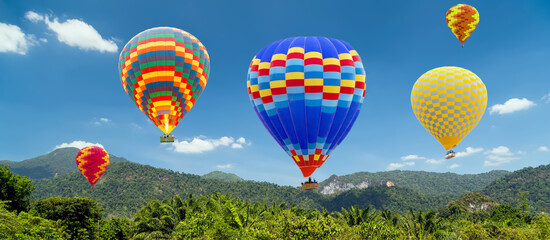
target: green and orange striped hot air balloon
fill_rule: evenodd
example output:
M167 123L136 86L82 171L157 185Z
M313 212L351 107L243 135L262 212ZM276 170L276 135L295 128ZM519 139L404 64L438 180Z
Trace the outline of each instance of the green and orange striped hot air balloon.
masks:
M96 183L106 170L109 164L109 155L103 148L95 146L89 146L84 148L79 151L76 157L76 162L77 166L81 172L89 182L93 190L93 185Z
M468 39L477 26L479 22L479 14L477 10L473 7L469 5L463 4L459 4L452 7L447 11L446 16L446 21L448 26L457 38L462 44ZM464 47L464 45L461 46Z

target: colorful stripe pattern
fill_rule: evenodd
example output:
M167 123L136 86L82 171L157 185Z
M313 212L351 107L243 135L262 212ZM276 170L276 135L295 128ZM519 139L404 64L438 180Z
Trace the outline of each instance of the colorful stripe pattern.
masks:
M485 86L479 77L470 71L459 67L440 67L429 71L423 74L414 84L411 95L411 102L413 110L417 118L420 122L443 146L447 150L456 146L478 123L485 111L487 103L487 91Z
M339 145L349 132L359 113L365 94L365 72L360 58L357 52L346 42L334 39L322 37L294 37L274 42L258 52L252 61L248 70L247 83L248 93L255 111L263 124L279 144L293 159L300 168L305 178L309 176L324 163L333 150Z
M461 43L464 43L475 29L479 22L479 14L477 10L473 7L465 4L459 4L452 7L447 11L446 16L446 21L449 27Z
M103 148L95 146L90 146L84 148L79 151L76 157L76 164L79 169L89 182L93 186L99 179L106 170L109 164L109 155Z
M207 83L210 69L208 53L200 41L192 35L179 29L167 27L159 27L146 30L136 35L126 44L119 57L119 71L123 87L126 92L144 114L148 116L165 134L169 134L179 123L182 118L189 112L203 91Z

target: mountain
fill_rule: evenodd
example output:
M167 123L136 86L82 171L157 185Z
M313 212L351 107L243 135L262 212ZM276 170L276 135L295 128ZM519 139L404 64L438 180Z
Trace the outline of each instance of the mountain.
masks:
M78 148L69 147L67 148L59 148L50 153L33 158L21 161L12 161L4 160L0 161L0 165L4 164L9 167L12 173L29 177L31 179L41 179L50 178L67 173L79 171L75 162L76 156L79 151ZM109 154L110 163L119 162L127 162L128 160Z
M360 172L342 176L333 175L324 181L320 182L319 192L323 194L333 194L356 188L365 188L371 185L381 185L388 184L408 188L422 194L438 195L441 194L451 194L458 197L464 193L481 190L492 182L510 173L510 172L502 170L494 170L487 173L475 174L464 174L462 175L448 172L442 173L419 171L404 171L396 170L390 171L373 173L367 172Z
M482 192L500 203L505 203L514 206L520 206L522 204L522 193L528 192L525 196L526 203L530 206L530 210L536 212L542 211L549 212L550 210L550 164L548 165L542 165L535 168L529 167L518 170L499 179L493 182L483 189Z
M150 199L167 199L177 194L184 198L190 195L208 195L214 192L226 193L248 201L269 203L282 201L303 209L320 209L325 208L330 211L338 210L355 205L363 207L369 206L403 212L410 209L427 211L438 209L451 199L449 196L425 196L415 191L402 187L393 187L379 186L362 189L356 189L337 195L324 195L314 191L304 191L297 187L281 186L272 183L249 181L229 182L216 179L211 179L192 174L180 173L170 170L129 162L118 162L111 165L92 190L85 178L78 172L69 173L49 179L33 180L32 184L37 188L33 193L33 198L47 198L53 196L73 197L84 196L96 199L110 216L123 216L130 217Z
M201 176L203 177L201 178L210 179L217 179L222 181L231 182L238 182L243 181L243 179L236 175L231 173L226 173L219 171L214 171L209 173Z

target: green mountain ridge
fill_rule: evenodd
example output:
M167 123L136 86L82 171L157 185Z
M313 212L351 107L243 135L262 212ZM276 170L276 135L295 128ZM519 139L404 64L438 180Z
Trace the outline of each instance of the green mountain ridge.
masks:
M378 183L386 181L390 181L397 186L405 187L423 194L430 194L434 195L443 194L451 194L459 196L465 193L481 190L492 182L510 173L504 170L494 170L486 173L474 174L459 174L447 172L443 173L420 171L407 171L396 170L390 171L372 173L368 172L359 172L341 176L333 175L320 183L319 191L323 191L332 182L338 181L344 184L349 183L357 185L363 182L367 179L373 183Z
M237 182L244 181L243 179L235 174L231 173L227 173L220 171L214 171L207 174L202 175L202 178L211 179L217 179L222 181L231 182Z
M208 195L215 192L227 193L247 201L272 203L283 201L304 209L325 209L332 211L356 205L363 208L368 206L380 209L387 209L396 211L419 210L425 211L438 209L467 192L481 191L500 202L513 204L519 191L531 191L528 202L536 209L545 209L548 199L547 190L533 190L525 183L514 192L506 194L506 190L496 191L490 189L503 189L504 184L518 180L517 173L524 179L533 179L530 183L550 189L548 181L522 175L536 174L547 177L550 165L519 170L513 173L505 171L492 171L487 173L462 175L451 173L438 173L419 171L393 171L373 173L363 172L340 176L334 175L320 183L322 189L335 179L354 184L359 184L367 179L374 183L363 189L354 189L331 195L325 195L316 190L312 191L304 191L297 187L285 186L264 182L246 181L234 174L215 171L202 176L174 171L131 162L111 155L111 164L105 173L92 190L89 184L76 168L74 161L78 149L74 148L56 149L51 153L20 162L6 162L13 165L16 174L31 173L32 182L36 189L33 194L33 198L46 198L52 196L74 197L85 196L97 199L98 203L106 209L106 213L112 216L125 216L130 217L148 201L154 199L166 199L176 195L183 197L191 195ZM388 187L384 184L375 184L386 181L394 182L396 187ZM40 175L35 172L44 169L49 170L44 174ZM60 173L55 177L55 172ZM516 182L514 186L519 186Z
M98 203L105 208L107 213L112 216L123 216L130 217L148 201L154 199L165 199L178 195L184 198L190 195L209 195L214 192L231 195L252 202L283 202L305 209L321 209L325 208L330 211L338 210L355 205L362 207L370 206L379 209L387 209L404 212L410 209L426 211L431 210L436 210L450 200L450 196L445 195L435 196L427 196L406 188L380 186L346 192L342 195L326 196L314 191L304 191L297 187L281 186L272 183L251 181L229 182L216 179L208 179L194 174L180 173L170 170L129 162L112 163L108 169L92 190L85 178L78 172L67 173L51 179L33 180L32 184L37 188L33 193L33 198L47 198L52 196L73 197L83 196L97 199Z
M67 173L74 172L79 172L79 171L75 163L76 155L80 152L78 148L69 147L67 148L60 148L46 154L33 158L20 161L14 161L4 160L0 161L0 165L7 165L13 173L28 177L31 179L43 179L50 178ZM109 154L110 163L119 162L126 162L129 160Z
M550 164L548 165L542 165L534 168L532 167L523 168L505 176L493 182L484 188L481 192L489 196L500 203L504 203L518 207L522 204L517 200L521 198L522 193L526 192L526 202L530 207L531 212L537 212L541 211L548 212L550 211Z

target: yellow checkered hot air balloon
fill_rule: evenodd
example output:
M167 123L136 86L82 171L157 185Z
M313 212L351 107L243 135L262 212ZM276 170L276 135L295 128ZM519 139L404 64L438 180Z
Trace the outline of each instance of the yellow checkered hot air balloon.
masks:
M447 150L454 147L476 126L485 111L487 103L487 91L485 86L479 77L470 71L459 67L440 67L431 70L423 74L414 84L411 94L411 103L415 115L420 122L443 146ZM454 156L454 152L449 151L446 158L450 158Z
M479 14L477 10L473 7L469 5L463 4L459 4L452 7L447 11L446 16L446 21L448 26L457 38L462 44L466 41L477 26L479 22ZM464 45L461 46L464 47Z

